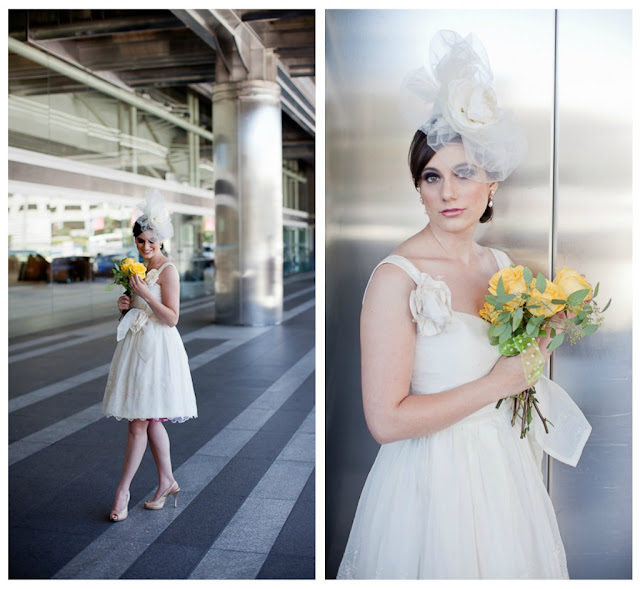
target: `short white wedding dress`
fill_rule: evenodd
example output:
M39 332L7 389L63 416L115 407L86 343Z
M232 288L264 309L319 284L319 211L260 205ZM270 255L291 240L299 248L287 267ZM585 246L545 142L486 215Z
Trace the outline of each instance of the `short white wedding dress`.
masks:
M536 415L525 440L519 437L520 427L511 425L511 403L505 401L498 410L494 402L450 427L431 435L382 445L363 489L337 578L372 579L551 579L568 578L565 553L554 511L542 478L541 465L542 451L575 467L592 429L583 414L563 389L543 376L535 386L542 413L555 424L547 435ZM487 375L499 358L498 348L489 344L488 323L478 316L451 310L449 288L445 283L419 271L408 259L393 254L381 262L398 265L415 281L421 305L410 304L418 330L410 394L429 394L444 391ZM500 268L512 263L503 251L492 250Z
M160 323L146 301L134 293L131 307L119 323L117 331L117 344L112 361L103 400L102 409L106 416L121 419L152 419L164 421L182 422L197 417L196 400L186 352L177 328ZM167 262L161 268L148 270L145 281L155 299L162 302L161 287L157 282L160 275L171 263Z

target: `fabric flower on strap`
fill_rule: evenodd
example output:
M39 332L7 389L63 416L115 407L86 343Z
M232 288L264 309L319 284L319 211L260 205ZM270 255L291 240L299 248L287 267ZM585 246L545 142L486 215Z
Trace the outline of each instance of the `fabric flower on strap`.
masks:
M410 295L410 309L414 320L417 324L419 334L428 336L437 334L446 329L451 322L453 317L451 305L451 294L447 285L443 282L432 278L426 273L421 273L417 288Z

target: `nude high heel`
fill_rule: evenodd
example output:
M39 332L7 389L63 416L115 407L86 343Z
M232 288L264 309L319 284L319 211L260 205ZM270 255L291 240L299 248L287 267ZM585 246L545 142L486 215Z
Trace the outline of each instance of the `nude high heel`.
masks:
M165 504L166 500L169 495L173 495L174 501L174 508L178 507L177 506L177 496L180 490L180 489L176 481L156 500L149 500L145 501L144 506L145 509L155 510L159 510L163 508Z
M128 491L127 497L127 501L124 509L120 510L114 510L116 509L111 510L109 518L111 522L116 522L125 520L128 516L128 506L130 499L130 492Z

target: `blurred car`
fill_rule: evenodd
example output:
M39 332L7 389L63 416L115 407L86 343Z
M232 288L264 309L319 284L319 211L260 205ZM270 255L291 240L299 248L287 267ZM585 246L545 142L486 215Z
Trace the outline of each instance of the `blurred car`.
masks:
M9 282L22 281L49 281L50 275L50 263L40 254L31 250L13 250L9 252L8 264L9 278Z
M93 261L93 277L107 277L111 278L113 276L112 271L115 263L119 262L125 258L130 257L138 260L138 254L136 250L129 250L129 251L113 254L96 256Z
M88 281L91 277L91 260L89 256L68 256L68 257L53 258L51 265L52 278L54 282L63 283L70 283L80 281Z
M201 257L211 260L215 260L215 250L213 246L209 244L203 244Z

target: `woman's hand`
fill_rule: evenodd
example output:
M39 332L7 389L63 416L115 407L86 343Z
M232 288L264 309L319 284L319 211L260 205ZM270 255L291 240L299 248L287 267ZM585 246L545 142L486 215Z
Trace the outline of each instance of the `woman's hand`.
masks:
M492 370L491 377L496 378L496 394L501 396L496 398L496 401L507 396L518 394L532 386L526 380L521 357L519 354L511 357L501 357ZM539 349L544 361L545 366L551 355L547 348L552 339L551 337L542 337L537 340Z
M120 296L117 302L118 309L122 312L128 311L130 309L131 305L131 299L130 297L126 295L121 295L123 296Z
M135 274L130 277L129 281L132 291L146 301L149 302L149 298L152 296L150 291L145 281Z

